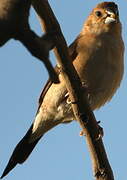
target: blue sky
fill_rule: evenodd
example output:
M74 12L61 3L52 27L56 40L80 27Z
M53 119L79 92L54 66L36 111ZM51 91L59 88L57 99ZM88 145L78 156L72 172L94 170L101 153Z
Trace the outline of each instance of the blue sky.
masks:
M34 119L34 116L37 108L39 95L48 78L47 73L42 63L30 55L24 47L18 41L10 40L4 47L0 48L0 84L1 82L0 91L0 111L1 115L0 138L0 173L1 175L6 165L15 146L24 135ZM23 179L28 180L43 179L47 180L54 179L59 179L63 180L68 179L79 180L83 179L87 180L93 178L92 174L91 165L89 154L84 137L79 137L80 128L78 123L74 122L66 125L60 125L48 132L38 144L28 160L23 165L19 165L4 179L9 180ZM112 101L99 110L95 111L96 118L101 121L101 125L104 129L104 137L103 139L109 160L113 169L115 180L123 180L127 177L126 160L127 145L126 141L127 131L126 111L127 105L127 95L126 91L127 87L126 68L127 68L126 57L126 50L125 52L125 71L123 80L121 86L112 100ZM81 0L75 1L71 0L67 1L63 0L59 1L49 0L61 26L63 32L68 44L72 42L81 30L84 21L93 7L98 3L103 1L93 0L95 1L85 1ZM126 46L127 42L126 21L127 17L126 8L127 5L125 0L120 1L116 0L115 2L119 5L120 16L123 26L123 38ZM41 34L41 30L35 14L33 10L31 10L30 21L31 27L39 34ZM55 65L55 59L51 52L51 59Z

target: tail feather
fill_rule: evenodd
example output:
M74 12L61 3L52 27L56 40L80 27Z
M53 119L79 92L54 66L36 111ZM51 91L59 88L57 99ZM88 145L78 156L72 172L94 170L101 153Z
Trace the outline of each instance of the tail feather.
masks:
M22 164L28 157L33 150L35 146L41 137L40 137L36 140L35 141L30 143L29 141L31 133L32 133L32 130L33 124L30 129L29 129L27 133L20 142L19 142L14 150L10 159L1 177L1 179L5 176L18 164Z

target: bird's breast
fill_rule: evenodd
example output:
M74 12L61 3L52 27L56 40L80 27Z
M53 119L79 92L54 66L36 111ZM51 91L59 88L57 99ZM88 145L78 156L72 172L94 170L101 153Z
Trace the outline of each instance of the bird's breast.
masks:
M91 105L92 109L94 109L98 108L103 105L112 98L116 90L119 86L122 78L123 72L123 56L124 50L123 43L121 38L117 39L110 37L109 39L99 40L91 42L94 44L90 44L86 46L84 46L84 52L82 48L81 50L78 57L77 58L77 62L75 62L75 66L78 72L80 77L83 82L86 82L90 96Z

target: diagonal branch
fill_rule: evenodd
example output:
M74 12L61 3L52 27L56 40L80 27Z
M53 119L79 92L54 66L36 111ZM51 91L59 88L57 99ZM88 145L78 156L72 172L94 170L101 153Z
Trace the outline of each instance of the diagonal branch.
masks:
M76 71L71 63L66 42L62 34L60 27L54 14L47 0L33 0L33 6L35 9L40 19L41 24L44 28L45 32L50 33L54 31L54 34L53 39L55 43L55 47L56 47L54 50L57 57L58 62L61 68L61 72L65 80L67 89L69 93L69 94L72 104L73 111L76 118L83 130L86 136L86 139L90 153L91 156L93 169L96 180L114 180L112 171L109 163L107 157L101 137L99 138L98 139L99 131L99 127L94 115L90 108L87 98L81 98L85 96L83 96L82 85Z

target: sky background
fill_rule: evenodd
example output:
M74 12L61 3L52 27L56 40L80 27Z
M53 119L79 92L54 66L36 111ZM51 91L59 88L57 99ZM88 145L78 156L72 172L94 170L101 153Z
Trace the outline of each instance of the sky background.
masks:
M42 63L30 55L28 51L17 41L11 40L4 47L0 48L0 115L1 122L0 131L0 173L1 175L10 157L15 146L24 135L34 119L36 112L38 103L38 99L42 89L44 86L48 77L47 73ZM48 132L38 144L29 158L23 165L18 165L9 175L4 178L7 180L33 180L37 179L54 180L58 179L63 180L67 179L74 180L90 180L94 179L92 175L91 164L89 154L84 137L79 137L80 128L78 122L74 122L69 124L60 125ZM127 176L127 159L126 155L127 151L127 122L126 118L127 106L127 82L126 73L127 65L126 60L127 56L125 50L125 71L123 80L119 89L113 98L111 102L107 104L99 110L95 111L95 114L98 121L101 121L101 125L104 129L104 137L103 139L108 157L114 173L115 180L125 180ZM70 44L76 37L80 31L85 20L94 6L103 1L93 0L95 1L89 0L85 1L81 0L76 1L72 0L58 0L60 1L50 0L51 5L56 15L68 44ZM126 47L127 41L127 27L126 23L127 17L127 2L124 0L114 1L119 5L120 17L123 27L123 37ZM30 23L33 29L39 34L41 34L41 30L37 19L35 13L32 8L30 18ZM51 52L51 59L55 65L55 59Z

